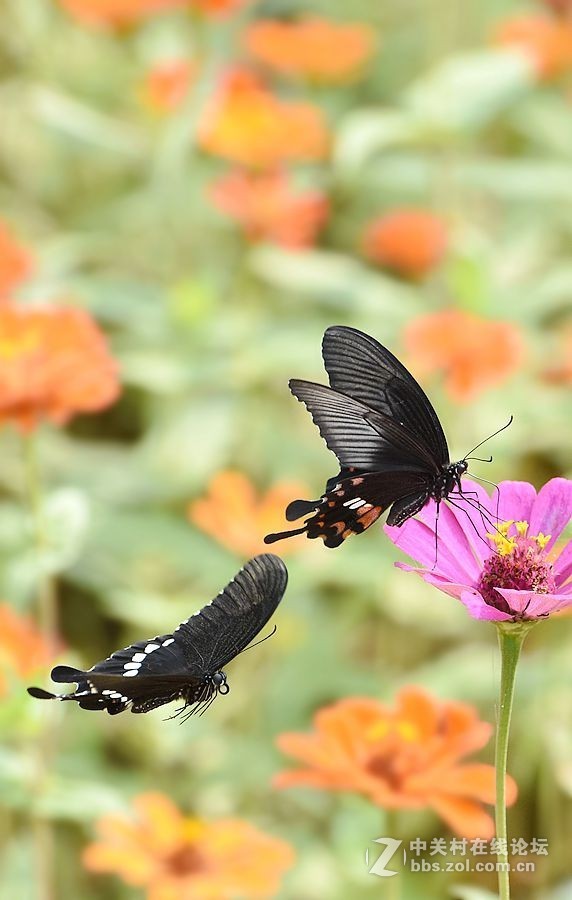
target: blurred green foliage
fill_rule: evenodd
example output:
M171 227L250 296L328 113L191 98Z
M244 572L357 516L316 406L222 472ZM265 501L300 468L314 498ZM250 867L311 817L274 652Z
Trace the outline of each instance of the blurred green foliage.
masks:
M521 54L489 48L493 23L524 5L501 0L443 4L428 0L310 3L278 0L250 5L229 20L197 19L183 13L159 16L121 34L82 27L48 0L3 0L0 45L0 211L39 256L36 276L22 293L22 302L66 300L89 308L105 329L122 370L123 394L115 408L39 435L50 548L39 562L31 551L20 437L4 429L0 478L0 596L20 610L31 609L42 569L57 574L64 661L87 666L134 639L167 630L215 595L243 559L199 530L186 518L187 503L204 494L211 476L228 468L242 470L262 492L279 480L298 479L318 493L336 464L285 385L290 376L323 380L319 348L323 329L334 322L361 327L401 354L403 327L418 315L450 306L517 323L525 335L526 357L517 375L465 407L451 404L438 376L426 379L456 458L514 413L515 423L494 444L494 463L477 471L492 480L526 478L538 486L556 473L572 477L570 391L542 379L572 313L572 112L570 83L538 84ZM283 764L273 740L283 730L308 730L313 711L336 698L359 694L391 699L401 684L420 683L441 696L471 701L492 722L498 674L494 628L470 620L460 605L392 567L396 552L377 527L334 552L308 543L289 555L290 585L274 638L230 665L231 695L215 704L206 716L180 727L159 710L142 717L91 715L69 705L36 704L17 683L0 707L0 789L3 801L1 896L15 900L42 896L35 856L34 821L48 821L54 830L59 898L116 899L139 896L116 879L87 876L79 856L102 812L127 809L134 793L158 789L201 816L240 815L294 844L299 858L280 895L291 900L381 897L383 886L365 871L364 850L384 829L384 814L357 797L305 791L272 792L269 779ZM298 169L299 177L329 193L333 212L319 247L295 253L271 244L252 246L210 205L204 189L227 166L199 151L193 141L198 115L222 68L234 60L243 23L257 17L308 11L371 23L379 34L379 50L364 79L346 87L299 87L294 91L324 108L334 134L330 161ZM520 800L509 816L513 835L548 837L551 853L533 879L514 877L514 898L572 898L572 660L569 625L565 620L543 623L529 640L519 677L510 770L520 785ZM407 283L368 265L356 250L365 222L395 204L435 208L450 222L451 246L445 265L421 283ZM202 56L201 74L183 109L155 118L140 100L140 85L155 61L168 56ZM431 875L404 879L403 899L455 896L463 900L485 900L492 876ZM401 813L398 824L404 837L442 833L434 815ZM49 718L57 739L44 782L37 785L36 755Z

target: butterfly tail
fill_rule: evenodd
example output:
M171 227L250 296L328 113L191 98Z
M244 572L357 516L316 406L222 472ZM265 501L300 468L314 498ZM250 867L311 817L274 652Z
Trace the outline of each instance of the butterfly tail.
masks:
M27 688L27 691L29 695L37 699L46 699L44 700L53 699L59 699L57 694L52 693L38 687L32 686Z
M315 500L302 500L301 499L290 502L285 511L285 517L288 522L294 521L315 511L320 504L321 499Z
M306 525L300 528L282 532L269 534L264 537L264 544L271 544L281 540L301 534L306 533Z
M52 680L57 683L70 683L77 682L82 679L85 678L87 673L76 668L60 665L52 669L51 676Z

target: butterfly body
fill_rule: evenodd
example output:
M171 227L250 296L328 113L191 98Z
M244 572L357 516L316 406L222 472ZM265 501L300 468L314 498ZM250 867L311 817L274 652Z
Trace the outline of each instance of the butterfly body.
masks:
M223 667L247 647L272 615L283 596L287 582L287 572L282 560L270 554L264 554L249 561L216 598L180 625L171 633L138 642L114 653L86 671L66 666L56 666L52 671L52 680L58 683L76 683L76 690L71 693L57 695L36 687L27 689L32 696L41 699L75 700L81 708L92 710L103 709L113 716L129 708L135 713L143 713L176 700L183 700L182 712L202 712L220 694L228 694L229 688Z
M388 509L387 524L398 526L420 511L431 498L439 503L455 492L462 493L461 478L469 466L465 459L451 463L447 442L439 420L428 398L408 370L384 347L373 338L353 328L334 326L326 330L323 342L323 358L330 382L329 386L296 379L290 380L290 390L307 408L330 450L336 455L341 467L339 474L328 480L324 493L317 501L293 501L285 511L288 522L312 513L301 528L265 536L267 543L304 532L309 538L321 537L327 547L338 547L349 535L364 532Z

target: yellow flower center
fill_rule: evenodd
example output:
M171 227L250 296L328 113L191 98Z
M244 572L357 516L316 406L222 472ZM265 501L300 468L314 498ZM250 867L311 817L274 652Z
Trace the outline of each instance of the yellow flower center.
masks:
M420 737L419 729L410 721L403 719L394 720L388 719L384 719L379 721L369 729L366 735L367 740L373 743L381 741L390 736L395 736L407 743L413 743L419 741Z
M552 564L545 551L551 535L544 535L541 531L536 535L530 535L528 521L510 521L500 522L495 531L486 535L493 544L494 551L484 564L478 586L479 591L488 604L504 612L511 613L510 607L496 588L526 591L533 591L540 594L551 593L555 590L555 583Z
M38 336L32 329L17 336L5 337L0 336L0 360L4 361L8 361L25 354L36 349L39 345Z

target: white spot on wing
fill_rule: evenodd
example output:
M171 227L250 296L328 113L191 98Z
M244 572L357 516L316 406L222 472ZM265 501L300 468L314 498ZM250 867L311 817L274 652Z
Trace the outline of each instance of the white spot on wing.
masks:
M137 675L138 673L138 669L131 669L124 672L123 673L123 677L132 677Z
M149 654L154 651L158 649L159 649L160 645L155 643L151 643L147 644L144 650L145 654Z
M137 663L138 663L142 662L145 658L146 654L141 652L139 652L134 654L132 658L132 662Z

